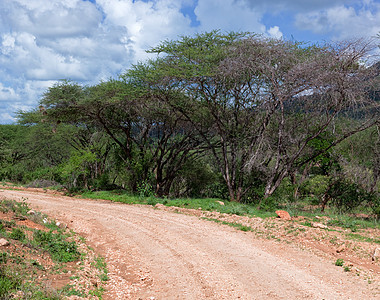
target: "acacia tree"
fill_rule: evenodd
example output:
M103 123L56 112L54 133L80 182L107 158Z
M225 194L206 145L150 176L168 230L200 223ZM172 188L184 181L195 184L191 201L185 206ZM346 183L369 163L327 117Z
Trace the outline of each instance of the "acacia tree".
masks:
M131 178L131 189L135 191L143 183L149 183L153 173L153 182L155 191L158 196L168 195L172 184L178 172L187 160L202 151L201 144L192 131L183 121L183 117L169 107L164 105L165 102L156 100L162 97L172 97L176 95L155 93L134 82L133 86L128 81L110 80L90 87L82 87L75 83L63 82L52 87L46 92L40 103L43 111L43 118L58 123L68 123L83 128L92 128L96 131L106 134L113 142L117 149L119 156Z
M368 51L367 45L357 42L334 47L305 46L297 43L268 39L245 33L231 33L223 35L216 31L191 37L183 37L176 41L166 41L149 51L163 56L135 67L136 71L144 69L148 80L158 86L184 94L183 101L167 102L178 111L198 130L214 157L226 183L231 201L240 201L249 188L245 182L250 172L259 170L266 174L265 197L271 196L284 178L352 134L374 125L378 120L379 107L369 97L365 86L371 78L367 68L359 64ZM310 142L328 131L334 132L334 138L327 146L310 154ZM345 116L352 118L353 113L359 110L364 117L356 120L357 126L348 130L342 127L336 130L336 120Z
M288 70L273 80L274 88L272 92L278 103L278 108L271 118L270 124L273 130L266 139L274 151L270 152L272 165L268 169L268 179L265 190L265 196L272 195L285 177L298 170L350 136L375 125L379 122L379 104L371 98L368 92L373 80L376 76L372 69L359 64L365 58L370 49L369 45L359 41L343 43L334 47L313 48L305 61L298 61ZM324 144L317 148L310 147L317 140L322 138L328 134L329 139L324 139ZM295 86L303 87L303 91L291 90ZM254 167L255 163L249 166Z

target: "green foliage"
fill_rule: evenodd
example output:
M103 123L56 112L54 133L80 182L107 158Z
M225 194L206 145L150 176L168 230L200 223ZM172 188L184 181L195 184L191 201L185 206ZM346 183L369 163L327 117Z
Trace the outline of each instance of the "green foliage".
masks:
M20 280L16 277L6 273L2 266L0 266L0 298L3 299L8 299L8 298L12 292L16 290L17 287L21 284Z
M23 230L19 228L12 228L12 231L9 236L12 239L23 241L24 240L26 236Z
M144 198L148 197L149 198L155 196L155 194L152 185L146 181L145 181L138 185L138 186L137 190L140 198Z
M260 207L262 209L266 211L273 212L277 209L278 209L278 205L279 203L278 199L274 196L270 196L262 200Z
M300 192L304 195L309 195L311 194L315 196L320 197L325 194L329 186L330 180L331 179L327 176L323 175L317 175L310 177L306 180L303 183L300 188Z
M344 260L340 258L336 260L335 265L338 266L343 266L344 264Z
M7 262L7 253L5 252L0 252L0 264L6 264Z
M203 159L189 159L183 166L179 172L175 180L171 189L171 195L178 197L196 197L203 196L208 197L223 198L222 195L228 192L225 186L225 183L221 180L217 184L217 174L213 171L211 166ZM224 184L224 192L222 190Z
M106 263L104 258L99 256L95 258L95 265L97 269L101 271L101 273L99 276L100 280L103 281L108 281L108 271Z
M68 161L61 166L61 175L64 181L69 189L75 189L79 187L88 186L88 183L91 177L91 166L97 162L97 158L95 154L89 151L84 152L74 152Z
M246 204L227 201L224 201L224 205L220 205L217 201L221 200L217 198L176 198L172 199L168 198L163 199L158 198L154 198L154 204L161 203L167 206L173 206L197 209L201 208L202 210L209 211L217 211L223 213L257 216L264 218L276 216L275 214L264 210L264 209L259 210L252 204ZM102 199L131 204L147 204L150 198L143 198L131 195L123 191L102 191L98 192L87 192L80 195L83 197L97 199Z
M373 203L376 199L376 195L372 193L367 192L361 187L357 184L348 181L343 179L338 179L331 184L326 192L326 197L332 199L333 205L340 210L345 211L351 211L359 206L365 202L369 203Z
M33 242L39 246L40 246L50 253L51 257L55 260L59 262L67 262L76 260L81 256L77 249L77 245L73 242L69 242L65 241L65 237L62 234L50 232L45 232L38 230L34 232L33 238Z
M373 212L377 217L379 220L380 218L380 196L378 193L376 198L375 196L373 203L372 201L372 203L371 208Z

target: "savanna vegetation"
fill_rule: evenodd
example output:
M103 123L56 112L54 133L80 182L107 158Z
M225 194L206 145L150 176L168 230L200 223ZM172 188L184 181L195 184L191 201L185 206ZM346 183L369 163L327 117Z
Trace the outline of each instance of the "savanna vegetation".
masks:
M186 198L220 198L236 203L248 203L260 208L273 209L284 203L292 204L300 202L323 209L333 207L343 212L359 210L373 216L380 216L380 63L365 61L374 47L370 42L359 40L330 45L309 45L295 42L269 39L250 33L222 33L215 31L190 37L186 36L174 41L165 41L148 51L157 55L152 59L136 64L116 79L110 79L91 86L84 86L72 81L62 81L49 88L40 100L39 107L30 112L19 112L19 125L0 125L0 180L26 184L38 180L46 180L74 192L108 190L160 199Z
M102 299L105 281L108 280L107 269L103 258L95 255L93 250L86 246L83 239L57 222L40 213L30 209L26 203L2 199L0 203L0 239L9 243L4 247L0 247L0 299L6 300L11 299L33 299L40 300L65 299L72 295L94 299Z

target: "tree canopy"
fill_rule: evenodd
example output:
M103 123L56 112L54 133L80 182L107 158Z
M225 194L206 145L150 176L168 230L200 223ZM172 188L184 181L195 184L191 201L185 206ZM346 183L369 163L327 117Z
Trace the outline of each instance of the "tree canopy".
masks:
M313 45L267 38L251 33L245 33L213 31L192 36L185 36L173 41L165 41L147 52L157 54L155 58L134 65L117 79L111 79L92 86L82 86L74 82L62 81L49 88L41 99L39 107L33 111L19 114L21 122L26 125L41 124L51 127L53 132L59 132L63 126L73 128L68 139L75 158L63 168L88 187L99 177L134 191L148 184L157 196L168 196L190 190L179 188L185 182L199 192L201 183L195 188L191 177L204 178L204 186L209 186L207 194L215 195L215 190L221 191L225 189L230 200L238 202L271 197L288 177L294 185L299 186L313 168L319 168L321 176L329 176L342 162L334 153L338 145L356 135L379 126L380 103L377 97L379 89L379 64L369 66L364 62L373 45L363 40L350 41L332 45ZM372 191L376 190L378 173L374 168L370 186ZM213 189L205 178L213 179Z

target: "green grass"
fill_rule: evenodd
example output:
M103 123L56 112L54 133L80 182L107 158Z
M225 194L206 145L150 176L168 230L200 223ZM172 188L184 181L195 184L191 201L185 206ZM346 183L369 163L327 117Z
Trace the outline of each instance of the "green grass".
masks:
M26 296L22 299L41 300L48 300L61 299L65 296L75 295L83 297L89 296L82 291L73 289L69 286L60 290L56 290L36 283L36 275L42 272L49 272L45 274L63 273L67 272L67 262L75 261L82 258L83 254L78 251L76 242L66 239L70 236L74 234L58 228L53 220L49 220L46 216L37 212L31 216L26 214L30 210L25 201L19 202L8 200L0 200L0 211L7 212L12 212L16 218L31 219L51 230L47 232L17 225L15 221L10 221L0 220L0 237L4 237L12 244L20 244L24 246L19 252L9 252L9 248L5 248L0 251L0 299L10 299L11 295L19 291ZM36 259L31 259L26 257L38 255L45 255L45 252L49 253L55 264L51 271L47 271ZM101 271L100 279L103 281L108 280L106 263L102 257L97 257L94 263ZM101 299L104 289L101 285L89 291L90 295L95 296ZM32 232L34 235L24 233L27 231Z
M253 217L260 217L264 219L270 217L276 217L275 213L261 209L259 210L255 205L249 204L231 202L224 200L213 198L209 198L201 199L197 198L189 199L190 198L180 199L156 198L152 196L148 197L137 196L121 190L109 191L86 192L81 195L84 198L109 200L115 202L119 202L129 204L137 204L154 205L158 203L168 206L173 206L192 209L197 209L201 208L204 211L216 211L222 213L241 215L245 215ZM307 201L300 201L294 202L290 202L280 205L281 209L285 209L293 216L304 216L316 222L320 222L315 216L326 217L330 220L326 224L330 227L337 227L348 228L354 233L362 229L371 228L380 229L380 221L373 217L365 219L342 214L333 209L327 208L323 214L320 210L320 206L312 205ZM311 227L311 223L308 221L300 224ZM218 204L218 201L222 201L225 205Z
M139 204L154 205L158 203L168 206L173 206L194 209L198 209L200 208L205 211L216 211L222 213L241 215L255 216L263 218L274 217L275 213L257 209L254 205L240 203L230 202L229 201L212 198L207 198L201 199L197 198L191 199L187 198L183 199L173 199L149 197L141 197L132 195L123 191L98 191L96 192L86 192L80 195L85 198L109 200L115 202L119 202L129 204ZM216 201L222 201L226 205L221 205Z
M219 220L218 219L208 218L202 218L202 219L214 222L221 224L230 226L242 231L246 232L250 231L254 231L253 228L237 223L228 222Z
M75 243L76 242L69 242L65 240L66 236L60 233L53 233L52 231L44 232L39 230L35 230L34 232L32 244L40 247L50 253L52 259L58 262L68 262L77 260L80 256L80 254Z
M372 238L360 235L360 234L351 233L347 233L346 236L348 238L352 240L366 242L380 244L380 238Z
M338 266L343 266L344 264L344 260L340 258L336 260L335 265Z
M108 281L108 271L106 263L104 258L99 256L95 258L94 263L96 268L101 272L99 276L100 280L104 282L104 281Z

